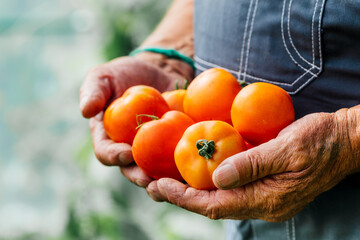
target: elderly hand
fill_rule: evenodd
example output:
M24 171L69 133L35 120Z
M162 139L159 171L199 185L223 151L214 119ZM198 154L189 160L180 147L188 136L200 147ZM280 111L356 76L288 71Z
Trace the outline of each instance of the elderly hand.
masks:
M122 172L129 180L138 185L143 187L147 186L152 179L147 176L134 164L130 145L123 143L117 143L108 138L105 132L103 124L103 111L112 101L121 96L126 89L132 86L141 84L155 87L160 91L165 91L174 88L176 80L180 81L184 81L184 75L182 71L189 69L187 75L193 70L185 63L169 60L165 63L155 57L156 60L161 62L163 68L158 67L157 64L146 63L154 59L151 54L142 53L138 55L147 61L140 60L135 58L125 57L118 58L108 63L99 66L90 71L86 77L80 91L80 108L83 116L90 119L90 126L95 154L100 161L106 165L116 165L120 166ZM172 64L172 69L168 64Z
M259 146L233 156L225 160L215 171L213 175L213 181L219 189L211 191L197 190L175 180L166 178L151 182L147 188L148 193L155 201L167 201L186 209L206 216L212 219L226 218L231 219L262 219L268 221L282 221L290 218L300 211L318 195L334 186L347 175L359 170L359 127L359 110L343 110L332 114L324 113L311 114L295 122L280 133L277 138Z

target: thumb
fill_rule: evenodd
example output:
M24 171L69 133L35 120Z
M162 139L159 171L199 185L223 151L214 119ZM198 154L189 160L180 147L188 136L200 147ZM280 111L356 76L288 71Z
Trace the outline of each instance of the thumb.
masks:
M111 83L112 75L107 72L105 66L99 66L88 73L80 90L80 100L79 98L80 105L80 109L83 116L87 118L93 117L102 111L111 95Z
M226 159L217 167L212 176L213 181L217 188L224 189L230 189L238 187L262 178L266 176L283 172L286 170L286 164L284 164L284 158L280 155L279 157L276 153L279 151L271 151L266 147L267 143L251 149L237 154L230 157Z

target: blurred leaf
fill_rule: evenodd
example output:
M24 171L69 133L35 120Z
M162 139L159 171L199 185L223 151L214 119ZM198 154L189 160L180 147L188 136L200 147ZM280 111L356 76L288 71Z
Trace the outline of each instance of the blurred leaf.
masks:
M122 222L123 235L124 239L129 240L148 240L150 239L137 224L130 221L129 220L131 219L126 219L126 220ZM150 222L149 224L151 224Z
M68 215L69 213L68 221L66 225L66 235L72 238L79 238L81 234L80 231L80 227L79 222L75 214L75 210L74 206L70 206L68 209Z
M127 197L123 193L123 192L118 189L111 189L111 196L113 200L118 206L126 211L129 207L129 202Z
M68 221L65 228L65 232L63 237L66 239L82 240L93 239L100 239L119 240L123 239L122 236L122 229L120 224L120 220L115 215L109 215L104 213L100 213L92 211L82 216L76 213L76 207L71 203L68 209L69 216Z
M108 60L110 60L120 56L124 56L129 54L132 49L134 49L135 45L133 40L127 29L127 27L122 24L118 24L119 25L123 25L117 27L117 24L111 22L111 29L112 33L110 38L104 47L104 57Z
M121 56L126 56L134 49L150 34L162 18L164 13L171 1L148 0L136 3L130 8L126 9L114 7L114 6L110 4L108 5L104 4L104 24L108 26L109 35L103 51L104 57L108 60Z
M81 144L76 152L75 157L76 161L80 167L83 171L86 171L87 167L93 153L93 149L92 142L90 135L86 138L88 139Z
M94 236L92 237L96 237L100 238L103 237L106 239L110 239L114 240L119 239L119 240L123 239L122 236L122 230L120 227L120 221L114 216L105 215L93 212L88 216L88 219L90 224L91 225L87 226L92 228L94 232Z

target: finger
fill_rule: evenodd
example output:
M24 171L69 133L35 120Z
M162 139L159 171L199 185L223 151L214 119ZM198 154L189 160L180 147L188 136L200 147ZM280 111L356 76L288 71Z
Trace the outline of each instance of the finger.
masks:
M149 184L151 182L155 180L153 179L148 176L135 164L130 164L132 165L125 166L121 166L120 169L122 173L128 180L137 185L141 187L146 188Z
M269 175L280 173L286 171L288 158L284 155L286 149L282 149L284 144L278 144L278 141L270 141L259 146L232 156L222 162L213 173L213 181L216 186L221 189L230 189L238 187L254 181ZM282 153L284 154L277 154Z
M92 134L93 144L95 154L99 161L105 165L111 166L114 165L125 166L133 162L132 150L130 145L125 143L117 143L110 139L107 135L104 128L102 118L103 115L101 111L97 116L90 119L90 129Z
M197 190L193 188L189 187L182 183L173 179L167 178L162 178L157 181L157 185L160 195L167 201L171 203L180 207L199 214L205 215L205 207L209 199L208 194L210 192L203 190Z
M114 77L108 64L104 64L96 68L95 68L88 73L80 90L80 108L81 112L84 117L89 118L94 116L103 110L112 93L111 85L110 81Z
M162 178L157 181L157 186L159 190L162 199L180 207L190 211L196 213L200 214L212 219L218 219L223 217L229 214L228 210L224 204L227 205L229 201L226 199L232 199L236 205L237 199L233 199L228 195L232 195L232 192L230 191L219 190L215 191L199 190L193 188L173 179L167 178ZM224 196L223 201L220 199L222 195L227 195L229 196Z
M146 188L146 190L149 196L155 201L159 202L166 201L166 197L163 196L160 191L158 187L157 181L151 181Z
M263 185L262 181L257 181L244 186L229 190L214 190L210 191L204 190L198 190L187 186L173 179L167 178L162 178L155 182L159 191L160 199L166 201L195 213L203 215L211 219L251 219L259 218L265 220L273 216L267 216L269 206L271 206L272 202L269 198L273 195L273 192L264 191ZM152 182L148 188L152 186Z

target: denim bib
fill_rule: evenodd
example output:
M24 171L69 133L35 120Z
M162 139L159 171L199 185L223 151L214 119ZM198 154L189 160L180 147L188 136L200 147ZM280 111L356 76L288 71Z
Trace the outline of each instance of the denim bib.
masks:
M224 68L230 72L239 80L250 82L267 82L283 87L292 97L297 119L314 112L333 112L341 108L347 108L360 104L360 0L202 0L195 0L195 15L194 20L195 38L195 58L197 74L212 67ZM289 221L282 223L269 223L259 220L229 221L227 239L360 239L360 178L358 173L350 177L328 192L321 195L303 211Z

